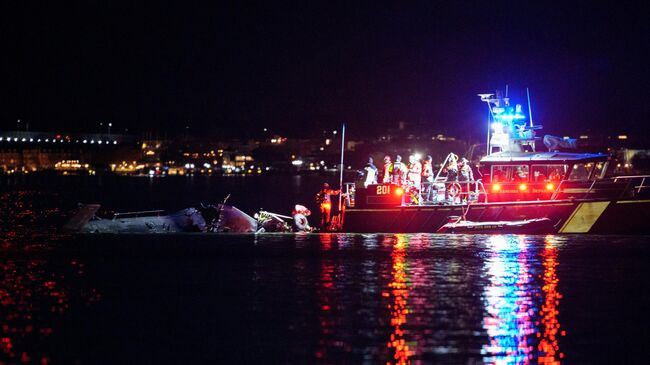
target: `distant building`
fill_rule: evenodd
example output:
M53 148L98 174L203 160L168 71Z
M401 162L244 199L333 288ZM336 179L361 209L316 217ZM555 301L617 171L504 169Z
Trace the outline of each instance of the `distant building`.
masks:
M0 134L0 172L6 173L31 172L62 169L62 166L72 166L107 167L114 158L133 157L135 152L134 145L135 137L115 134L94 134L43 132L3 131Z

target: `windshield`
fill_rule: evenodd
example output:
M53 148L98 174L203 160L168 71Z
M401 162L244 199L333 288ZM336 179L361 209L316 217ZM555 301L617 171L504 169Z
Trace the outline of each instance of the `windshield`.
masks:
M494 165L492 168L491 178L492 176L492 182L513 182L528 181L529 177L529 165Z
M553 164L547 165L534 165L532 168L532 172L531 181L536 182L558 182L563 179L566 173L568 167L567 165Z
M587 180L591 171L594 167L594 163L577 163L579 164L574 164L571 172L567 180Z

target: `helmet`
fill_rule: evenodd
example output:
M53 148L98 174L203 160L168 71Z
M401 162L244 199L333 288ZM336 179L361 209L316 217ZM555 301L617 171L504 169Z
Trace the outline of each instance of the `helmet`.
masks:
M402 158L400 155L396 155L395 161L398 162L400 162Z
M390 162L391 160L390 156L386 155L384 158L384 162Z

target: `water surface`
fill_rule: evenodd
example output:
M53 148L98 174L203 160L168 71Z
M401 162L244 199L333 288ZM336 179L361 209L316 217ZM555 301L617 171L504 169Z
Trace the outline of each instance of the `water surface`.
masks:
M494 235L368 234L252 235L68 236L57 229L72 212L73 204L62 204L63 193L31 189L10 189L0 194L0 241L2 257L0 275L0 361L7 363L271 363L309 363L542 364L645 363L649 355L646 344L650 338L648 331L650 237L562 235L538 236Z

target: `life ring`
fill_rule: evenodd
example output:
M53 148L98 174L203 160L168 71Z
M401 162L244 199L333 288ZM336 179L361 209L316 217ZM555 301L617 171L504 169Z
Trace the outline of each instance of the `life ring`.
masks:
M311 229L308 222L307 217L303 214L298 213L293 216L294 226L296 231L300 232L304 232L312 230Z
M462 189L461 185L459 183L455 182L450 185L447 190L449 195L451 198L455 198L461 193Z

